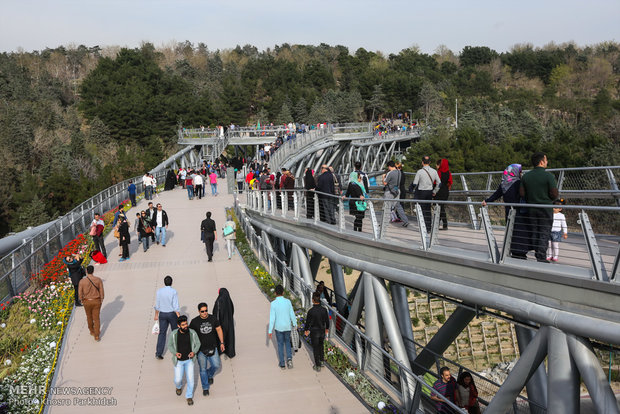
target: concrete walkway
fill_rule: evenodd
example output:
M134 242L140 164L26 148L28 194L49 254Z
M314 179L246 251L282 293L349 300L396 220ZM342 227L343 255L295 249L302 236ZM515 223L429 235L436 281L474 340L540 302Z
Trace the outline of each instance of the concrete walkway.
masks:
M282 371L278 366L275 344L267 339L269 302L262 294L237 254L228 261L225 244L221 239L221 230L225 217L225 207L232 206L233 197L226 194L225 181L220 179L220 196L212 197L208 188L206 199L189 201L185 190L180 188L160 194L153 202L161 202L170 219L166 248L156 244L144 253L133 228L136 211L147 208L145 200L128 212L131 227L130 261L118 263L119 248L111 233L105 241L110 263L95 267L95 274L104 280L105 298L101 312L102 328L101 341L97 344L89 334L83 307L75 310L58 367L55 387L112 387L108 395L93 395L97 398L106 397L114 406L80 405L88 395L50 395L53 405L48 405L48 412L54 414L94 412L141 413L172 413L176 410L221 413L365 413L367 409L326 368L319 373L312 370L311 354L303 347L294 357L294 369ZM197 315L196 305L204 300L211 310L220 287L227 287L235 306L236 344L237 356L232 359L222 358L222 370L216 375L208 397L203 397L196 362L194 406L188 408L184 395L176 396L173 381L173 366L167 350L163 361L155 358L156 336L150 333L155 318L153 308L157 289L163 286L163 278L167 275L174 277L173 287L177 290L182 313L190 319ZM213 263L209 263L200 237L199 226L207 211L211 211L219 231ZM85 388L74 389L60 388L61 392L84 392Z

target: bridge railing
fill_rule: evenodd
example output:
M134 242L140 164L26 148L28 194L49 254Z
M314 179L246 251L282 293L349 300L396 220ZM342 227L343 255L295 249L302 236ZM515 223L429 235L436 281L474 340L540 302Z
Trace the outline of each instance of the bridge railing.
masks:
M599 167L566 168L558 169L547 169L546 171L552 173L556 178L560 195L566 198L597 198L620 199L620 166L603 166ZM472 196L489 196L499 187L504 171L491 171L493 172L453 173L453 182L450 194L456 194ZM416 173L404 172L406 188L412 183Z
M330 334L327 339L337 344L345 353L350 360L360 370L357 374L352 371L350 375L359 375L363 373L374 385L383 390L386 394L397 397L398 401L394 401L402 411L415 412L410 408L419 406L423 394L430 395L433 388L431 384L426 383L423 378L414 374L409 367L394 358L389 349L385 349L374 342L358 327L352 324L331 305L324 303L330 312ZM260 260L267 264L270 274L281 282L285 288L300 299L305 309L309 308L314 287L306 283L301 275L297 273L289 264L279 258L268 240L258 235L252 226L241 218L241 223L252 248L257 252ZM444 397L439 396L445 403L450 413L466 413ZM345 325L354 332L352 341L343 340L343 332Z
M41 270L44 264L48 263L67 243L88 230L96 212L104 213L118 206L123 201L129 198L127 190L130 179L135 185L137 194L145 192L141 175L113 185L93 196L53 222L49 223L49 227L32 237L0 259L0 303L4 302L27 289L30 285L31 276ZM168 170L167 166L173 161L171 157L151 172L158 183L164 182ZM185 157L187 150L185 149L174 155L178 157ZM197 167L198 160L194 159Z
M417 200L397 200L382 198L368 198L361 231L356 233L373 240L391 240L426 251L442 247L465 251L477 259L502 265L510 260L527 258L527 252L533 250L535 238L542 237L523 209L544 209L548 211L553 207L546 205L491 203L484 208L478 202ZM620 207L585 206L563 205L563 211L566 216L569 230L567 237L559 246L559 258L552 248L548 251L549 257L558 259L558 264L537 264L537 266L568 266L554 268L603 281L618 281L620 255L618 229ZM354 228L354 219L348 211L349 199L312 191L295 190L261 191L246 191L246 201L248 208L268 214L296 221L309 221L317 225L333 227L342 232L352 232ZM394 222L396 218L404 219L391 210L399 202L404 204L409 224L403 229L404 222ZM442 208L449 218L447 232L440 225ZM612 230L605 235L594 233L593 222L600 228ZM530 259L537 260L530 253Z

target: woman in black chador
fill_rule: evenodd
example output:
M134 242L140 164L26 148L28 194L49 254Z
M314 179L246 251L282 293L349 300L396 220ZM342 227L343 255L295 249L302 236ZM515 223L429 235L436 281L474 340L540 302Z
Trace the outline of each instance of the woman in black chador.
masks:
M175 174L173 170L168 170L166 177L164 190L166 191L173 190L175 187L177 183L177 179Z
M232 358L236 355L235 350L234 312L234 305L226 288L221 288L219 291L219 295L215 302L213 309L213 313L220 322L223 334L225 349L224 353L230 358Z

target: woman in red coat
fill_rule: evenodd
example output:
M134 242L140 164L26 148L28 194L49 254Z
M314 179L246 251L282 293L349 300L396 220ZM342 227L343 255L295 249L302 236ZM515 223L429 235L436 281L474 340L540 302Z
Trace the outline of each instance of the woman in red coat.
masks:
M472 375L468 372L464 371L458 376L457 383L457 388L460 398L460 406L466 409L469 414L480 414L480 409L478 401L478 393Z

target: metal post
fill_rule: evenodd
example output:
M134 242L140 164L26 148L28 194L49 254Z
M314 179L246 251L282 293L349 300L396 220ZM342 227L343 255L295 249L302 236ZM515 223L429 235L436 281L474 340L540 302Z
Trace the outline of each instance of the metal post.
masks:
M570 355L565 334L556 328L549 327L548 350L547 364L548 366L548 396L547 407L553 407L553 411L569 414L577 414L579 411L579 376L575 364Z
M571 334L567 334L566 337L569 350L571 355L588 390L597 413L620 414L615 396L608 382L597 358L588 340L583 338L577 337Z
M315 193L314 194L313 200L314 206L314 224L318 224L318 223L320 219L320 214L319 195Z
M516 215L516 210L511 207L508 216L508 218L506 223L504 237L501 254L499 261L499 263L504 263L505 258L510 254L511 244L512 235L514 230L514 223Z
M548 393L547 386L547 373L544 364L540 364L536 370L532 374L526 385L527 394L530 401L529 409L532 414L544 414L544 410L540 410L547 407L547 397ZM527 328L516 323L515 328L519 351L521 355L525 353L527 348L534 338L537 332L533 329Z
M500 258L499 250L495 236L494 236L489 216L487 206L481 207L480 212L482 224L484 229L488 248L490 256L490 261L493 263L498 263Z
M382 344L382 340L380 332L376 299L373 284L373 275L367 272L364 272L364 299L365 333L372 341L378 344ZM379 355L377 350L372 351L374 347L370 346L366 348L367 367L368 367L379 376L383 377L382 357Z
M346 310L347 304L347 293L344 278L343 269L341 265L330 259L329 263L331 271L333 285L336 296L336 305L338 312L342 314Z
M370 215L373 234L373 238L374 240L378 240L380 235L380 228L378 224L376 215L374 207L374 205L371 200L367 200L368 208Z
M485 411L491 413L503 413L509 410L525 384L544 360L547 353L548 327L541 327L536 335L522 354L516 364L498 391L493 398Z
M411 369L408 353L406 351L400 331L384 282L373 276L371 279L372 280L376 300L381 313L381 318L395 358L398 362L408 369ZM403 400L407 401L413 393L415 384L413 378L405 372L402 372L401 383L403 390Z
M605 170L609 180L611 189L616 192L620 191L619 190L619 187L612 170L608 168L608 169ZM619 207L620 205L620 199L617 195L613 197L616 199L616 203Z
M603 259L600 253L594 232L589 221L588 215L582 210L578 215L584 236L593 272L593 276L592 279L604 281L608 282L609 280Z
M479 229L479 225L476 214L474 208L472 204L468 204L468 209L470 217L472 223L472 227L475 231ZM464 191L467 192L469 191L466 180L464 175L461 175L462 186ZM471 197L467 196L467 202L471 203L472 202Z
M439 231L440 213L443 206L439 204L435 204L435 207L433 211L431 229L430 238L428 241L428 249L430 250L436 241L438 232Z
M394 312L400 331L409 360L414 361L417 355L415 346L410 313L409 306L407 299L407 289L402 285L395 282L390 282L390 288Z
M339 219L339 229L341 232L345 231L345 218L344 205L343 201L341 197L338 197L338 201Z
M421 242L422 250L428 250L428 236L425 221L423 216L423 212L419 203L415 203L416 216L418 224L420 230Z

